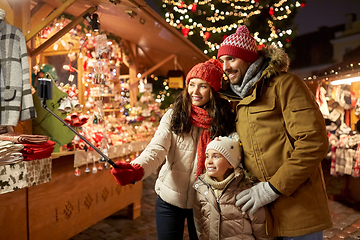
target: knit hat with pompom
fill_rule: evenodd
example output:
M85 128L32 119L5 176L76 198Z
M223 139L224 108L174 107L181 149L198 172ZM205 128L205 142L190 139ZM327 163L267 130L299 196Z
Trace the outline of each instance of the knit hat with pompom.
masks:
M218 51L217 59L224 55L232 56L246 61L251 63L257 60L258 56L257 45L255 39L250 35L249 31L246 26L242 25L237 28L236 33L229 36L222 42Z
M239 166L241 162L242 148L241 143L240 143L238 134L235 132L226 137L217 137L207 145L206 152L210 149L213 149L221 153L234 168L240 167Z
M218 93L221 87L223 72L222 68L222 64L216 59L212 58L203 63L200 63L196 65L191 69L187 75L186 80L186 86L187 86L190 80L194 78L198 78L203 80L209 83L213 89Z

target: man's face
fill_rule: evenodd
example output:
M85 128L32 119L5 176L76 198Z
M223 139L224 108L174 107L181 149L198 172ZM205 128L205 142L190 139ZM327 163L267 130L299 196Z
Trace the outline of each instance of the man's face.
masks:
M233 57L229 55L224 55L219 58L219 60L223 65L223 70L228 77L230 81L231 84L236 85L241 85L242 82L246 72L251 63L243 60L239 58Z

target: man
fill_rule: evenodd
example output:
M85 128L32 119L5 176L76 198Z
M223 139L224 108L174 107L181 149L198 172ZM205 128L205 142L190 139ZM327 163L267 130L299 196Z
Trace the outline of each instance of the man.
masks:
M268 46L258 51L255 41L245 26L240 26L235 33L227 37L223 42L218 52L218 58L223 64L223 69L230 81L230 86L222 92L223 96L232 101L238 101L236 106L237 116L236 128L242 142L244 151L244 167L262 182L236 196L236 205L241 207L242 211L253 215L260 207L267 205L267 231L270 236L283 237L287 239L323 239L322 231L332 226L331 218L329 213L326 193L321 166L321 162L328 149L328 140L325 126L325 122L312 94L304 83L298 76L287 72L289 61L287 54L282 50L273 46Z

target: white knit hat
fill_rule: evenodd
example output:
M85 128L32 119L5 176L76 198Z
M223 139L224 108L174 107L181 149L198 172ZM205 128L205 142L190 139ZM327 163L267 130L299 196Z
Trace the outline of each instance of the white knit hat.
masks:
M240 165L241 161L242 149L238 134L237 133L233 133L228 137L217 137L207 145L206 151L207 153L208 149L213 149L221 153L234 168L236 168Z

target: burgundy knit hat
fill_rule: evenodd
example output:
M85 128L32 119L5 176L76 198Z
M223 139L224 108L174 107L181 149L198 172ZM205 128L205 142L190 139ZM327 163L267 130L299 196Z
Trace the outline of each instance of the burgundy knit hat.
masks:
M237 29L235 33L227 37L222 43L218 51L217 59L222 56L227 55L232 56L252 63L252 62L256 61L258 57L257 46L255 39L250 35L249 31L246 26L241 25Z
M221 88L223 72L222 68L222 64L216 59L212 58L203 63L200 63L196 65L191 69L187 75L186 80L186 86L187 86L190 80L194 78L198 78L208 82L213 89L218 92Z

